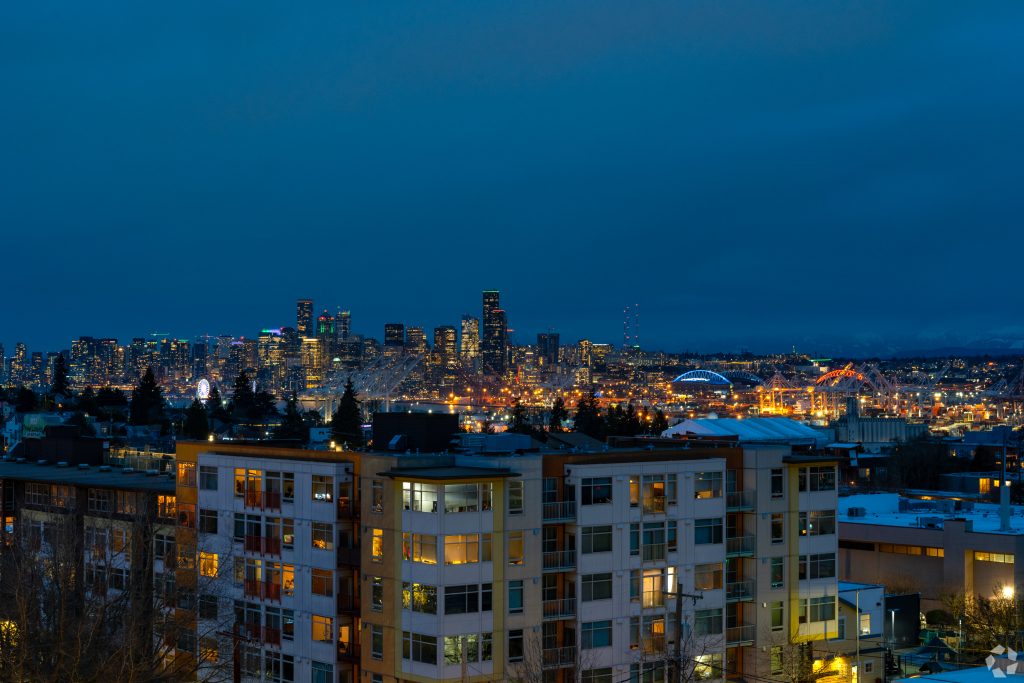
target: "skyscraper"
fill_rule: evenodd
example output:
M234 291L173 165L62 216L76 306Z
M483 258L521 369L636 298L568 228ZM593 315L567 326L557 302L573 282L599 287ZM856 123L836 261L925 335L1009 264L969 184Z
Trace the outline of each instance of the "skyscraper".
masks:
M480 327L478 318L467 315L463 315L461 322L461 339L460 354L463 364L467 367L471 367L479 356L480 352Z
M400 355L404 352L405 346L405 328L404 324L396 323L386 323L384 333L384 344L383 355L387 358L392 358Z
M537 357L540 367L545 370L551 369L558 364L559 346L559 334L555 332L537 334Z
M483 337L481 346L484 370L488 374L502 375L506 372L507 360L507 321L505 311L500 308L500 293L496 290L485 290L483 294Z
M425 354L427 351L427 342L424 328L411 326L406 330L406 350L413 354Z
M336 323L337 339L340 341L344 341L349 339L351 332L351 315L349 311L339 311L336 317Z
M313 327L313 301L308 299L300 299L297 303L297 321L296 330L300 337L306 337L313 336L314 332Z

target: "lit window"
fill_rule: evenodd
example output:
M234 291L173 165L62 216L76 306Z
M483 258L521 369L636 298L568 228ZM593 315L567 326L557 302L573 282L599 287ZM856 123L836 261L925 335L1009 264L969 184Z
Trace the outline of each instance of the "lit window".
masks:
M205 577L216 577L218 572L219 559L217 553L201 552L199 560L200 570L201 575Z
M315 615L312 615L312 640L322 642L333 642L333 619L327 616Z

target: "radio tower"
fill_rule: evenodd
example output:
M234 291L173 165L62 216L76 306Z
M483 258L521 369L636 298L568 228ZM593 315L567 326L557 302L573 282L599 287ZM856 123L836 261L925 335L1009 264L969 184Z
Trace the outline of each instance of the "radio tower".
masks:
M640 339L639 304L626 305L624 310L623 333L623 349L635 348L639 348L640 344Z

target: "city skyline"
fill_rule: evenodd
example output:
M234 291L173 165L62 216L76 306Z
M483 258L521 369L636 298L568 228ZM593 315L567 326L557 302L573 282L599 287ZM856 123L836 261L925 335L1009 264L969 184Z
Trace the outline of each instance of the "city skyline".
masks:
M2 342L49 347L76 333L131 335L159 329L184 335L240 333L284 321L296 294L349 308L364 333L394 317L415 325L454 324L486 286L506 291L512 327L532 334L556 325L563 336L618 340L623 307L641 303L644 346L667 349L787 349L811 339L865 335L878 340L1001 332L1019 307L1012 268L998 266L998 256L1024 247L1014 220L1024 207L1015 182L1021 143L1021 5L786 3L772 11L742 2L730 13L716 3L656 4L642 14L613 4L473 5L411 15L337 7L320 13L254 8L242 22L208 6L157 17L150 8L15 8L0 49L8 105L0 114L9 162L0 173L0 215L4 215L5 276L19 286L4 296Z

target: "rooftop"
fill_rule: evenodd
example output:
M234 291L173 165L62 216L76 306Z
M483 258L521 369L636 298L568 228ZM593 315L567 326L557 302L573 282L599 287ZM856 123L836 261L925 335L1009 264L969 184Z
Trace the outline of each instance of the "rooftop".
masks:
M1024 506L1010 505L1010 524L1012 531L1000 533L999 505L991 503L977 503L970 501L940 500L921 500L905 498L896 493L850 494L839 499L838 520L843 523L920 528L941 529L947 519L965 519L972 522L974 532L993 533L1024 534ZM863 510L863 515L857 514L853 517L849 513L851 508Z
M726 437L736 437L741 442L807 442L824 444L829 441L824 433L789 418L773 417L759 417L746 419L730 418L704 418L684 420L661 434L667 437L690 434Z
M439 466L435 467L395 467L380 474L393 478L439 480L464 479L489 479L518 476L520 475L506 468L498 468L463 466Z
M130 472L115 468L58 466L55 462L42 465L35 462L19 462L7 460L0 462L0 480L6 479L18 481L39 482L57 484L71 484L77 486L171 493L175 493L175 479L165 475L154 475L135 470Z

